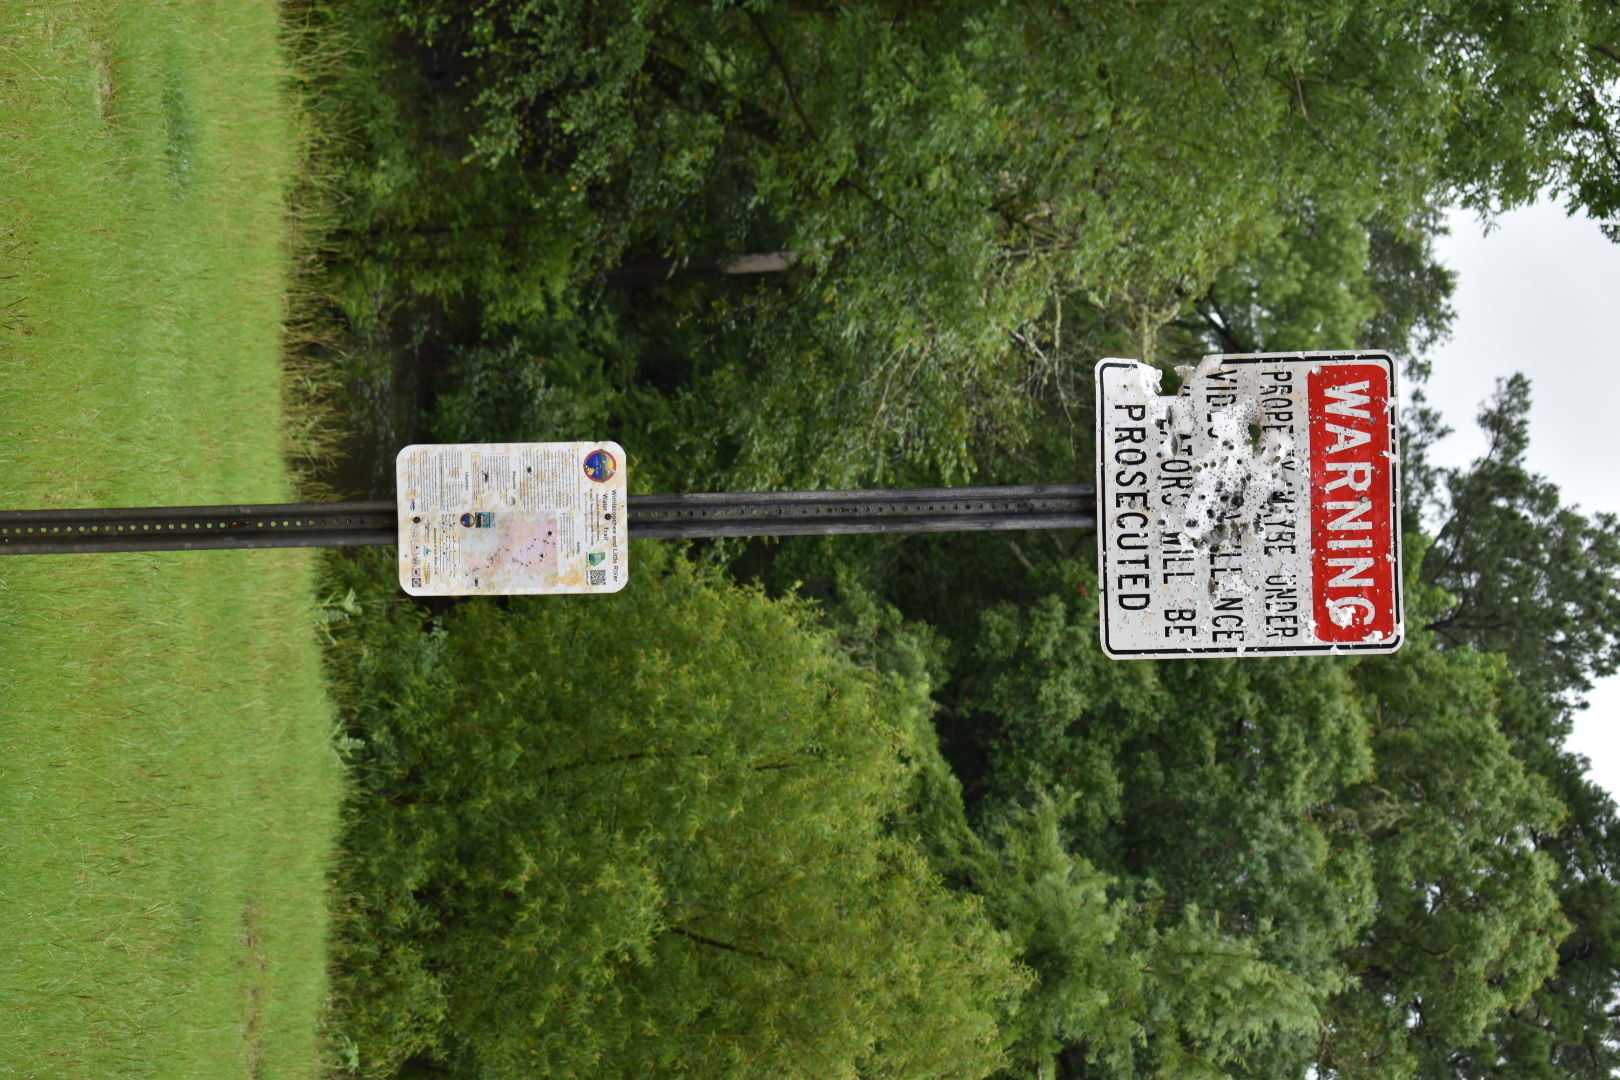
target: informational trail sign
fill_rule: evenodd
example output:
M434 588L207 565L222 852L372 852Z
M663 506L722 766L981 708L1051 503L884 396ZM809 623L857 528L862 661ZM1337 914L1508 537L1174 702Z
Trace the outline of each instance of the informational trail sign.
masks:
M616 592L628 582L628 539L625 452L614 442L412 445L401 451L396 459L399 582L407 594L425 596Z
M1177 369L1184 382L1175 396L1160 396L1160 370L1132 360L1105 359L1097 365L1097 513L1103 649L1116 659L1393 652L1403 640L1395 364L1386 352L1212 355L1197 366Z

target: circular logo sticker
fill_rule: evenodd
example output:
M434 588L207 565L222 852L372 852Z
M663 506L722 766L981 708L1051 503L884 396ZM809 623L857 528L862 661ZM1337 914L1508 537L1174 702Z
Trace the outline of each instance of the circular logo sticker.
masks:
M584 460L584 469L587 476L595 482L605 482L615 476L617 465L614 457L607 449L598 449L587 454Z

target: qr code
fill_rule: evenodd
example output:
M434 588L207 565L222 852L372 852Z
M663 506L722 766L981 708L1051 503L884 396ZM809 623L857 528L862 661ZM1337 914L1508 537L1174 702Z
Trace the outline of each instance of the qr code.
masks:
M606 584L607 578L607 573L606 568L594 568L588 570L588 585L593 586L601 586Z

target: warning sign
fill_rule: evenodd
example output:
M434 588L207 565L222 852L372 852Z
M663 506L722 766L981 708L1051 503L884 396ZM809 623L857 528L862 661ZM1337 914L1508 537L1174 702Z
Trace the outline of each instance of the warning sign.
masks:
M1214 355L1178 371L1184 381L1176 396L1160 396L1161 371L1134 361L1107 359L1097 364L1097 497L1103 645L1116 658L1314 654L1338 652L1393 652L1403 640L1394 360L1385 352Z
M625 455L614 442L550 443L412 445L401 451L396 460L399 521L398 564L401 589L422 596L616 592L628 581Z

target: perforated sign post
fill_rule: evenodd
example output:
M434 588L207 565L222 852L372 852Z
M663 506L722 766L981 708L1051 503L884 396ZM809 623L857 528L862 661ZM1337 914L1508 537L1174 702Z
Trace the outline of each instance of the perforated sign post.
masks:
M1160 371L1131 360L1103 359L1097 367L1097 513L1103 649L1115 658L1218 657L1395 651L1403 640L1395 364L1386 352L1210 355L1196 368L1178 368L1185 381L1176 396L1160 396Z

